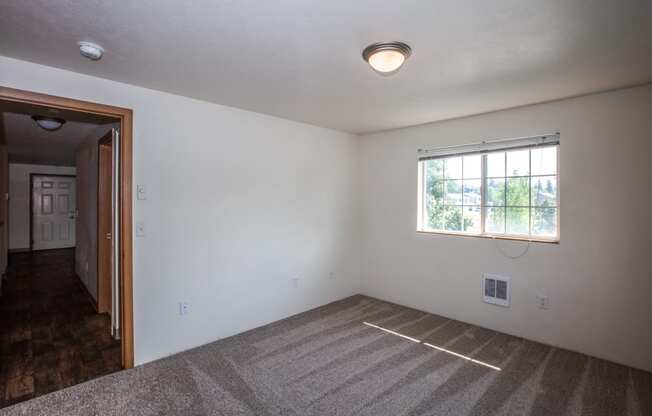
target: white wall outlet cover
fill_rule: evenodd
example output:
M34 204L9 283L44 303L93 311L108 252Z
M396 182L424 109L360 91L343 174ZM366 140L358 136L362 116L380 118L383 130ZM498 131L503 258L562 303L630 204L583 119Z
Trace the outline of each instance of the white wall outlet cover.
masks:
M292 284L293 288L298 288L299 286L299 280L301 279L297 278L292 278Z
M538 296L537 294L537 306L541 309L550 309L550 298L546 295L539 294Z
M189 303L185 302L179 302L178 307L179 305L179 315L184 315L188 313L189 311Z

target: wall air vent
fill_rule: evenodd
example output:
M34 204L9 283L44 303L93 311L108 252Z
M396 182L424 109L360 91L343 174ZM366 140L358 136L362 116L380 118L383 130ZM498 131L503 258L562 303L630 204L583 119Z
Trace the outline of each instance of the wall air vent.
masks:
M510 307L511 289L510 277L508 277L485 273L483 276L483 298L484 302L505 307Z

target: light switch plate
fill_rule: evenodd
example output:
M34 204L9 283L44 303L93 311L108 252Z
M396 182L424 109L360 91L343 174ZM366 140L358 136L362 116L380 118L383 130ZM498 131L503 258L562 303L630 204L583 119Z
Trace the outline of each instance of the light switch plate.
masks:
M136 222L135 226L136 234L137 237L144 237L145 235L145 227L144 222Z
M137 199L140 200L145 200L147 199L146 186L141 184L137 185Z

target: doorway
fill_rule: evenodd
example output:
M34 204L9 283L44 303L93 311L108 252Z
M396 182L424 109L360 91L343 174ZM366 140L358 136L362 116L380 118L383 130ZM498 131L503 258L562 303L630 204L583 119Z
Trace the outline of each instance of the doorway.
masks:
M30 173L30 180L31 197L30 202L31 219L30 224L30 236L31 250L41 250L71 248L75 246L76 190L75 175L36 174Z
M87 169L94 164L97 176L95 185L85 176L54 174L64 168L53 165L43 172L33 170L28 173L29 187L25 186L25 201L29 200L29 235L25 229L25 249L11 254L13 261L8 270L12 277L28 277L2 287L3 299L8 295L24 295L26 284L34 285L36 294L46 294L43 303L59 306L65 313L59 321L76 314L87 317L62 331L51 329L61 327L44 322L53 319L38 302L27 302L37 308L43 324L36 331L47 334L48 342L38 342L39 362L28 363L46 368L59 365L56 377L49 379L50 373L42 373L40 381L49 391L85 380L104 371L92 367L110 363L104 368L113 368L114 361L119 368L130 368L134 366L132 284L131 149L132 113L128 109L0 87L0 102L13 105L33 108L40 107L63 118L78 113L89 119L110 119L115 126L108 135L96 142L96 159L83 159ZM78 263L80 231L79 223L80 182L87 191L90 185L95 187L94 201L85 200L82 210L88 213L90 206L97 210L95 221L97 233L93 238L97 245L87 250L96 256L97 275L87 279L70 277L81 276L78 268L89 270L89 263ZM0 388L6 391L8 388L35 392L31 397L38 395L34 386L38 378L34 371L30 377L20 378L18 365L13 375L16 382L7 387L0 378ZM70 338L79 338L83 345L101 343L103 349L84 348L75 350ZM37 348L29 332L18 329L11 337L29 337L29 349ZM6 241L8 229L5 216L0 222L0 241ZM106 340L100 332L104 326L104 317L111 320L110 335ZM84 362L81 376L70 373L76 359ZM51 289L45 289L43 277L56 276L57 282ZM0 168L0 183L5 183L11 174L6 172L5 162ZM65 345L72 348L67 355L49 349ZM65 290L79 290L84 287L86 291L72 297ZM65 360L46 362L51 357L64 355ZM15 272L22 265L30 273ZM17 308L24 308L27 303L18 300ZM0 145L4 145L4 137L0 137ZM2 255L8 251L4 245ZM3 201L3 211L8 204ZM81 352L82 356L76 355L74 351ZM48 153L41 149L40 155Z

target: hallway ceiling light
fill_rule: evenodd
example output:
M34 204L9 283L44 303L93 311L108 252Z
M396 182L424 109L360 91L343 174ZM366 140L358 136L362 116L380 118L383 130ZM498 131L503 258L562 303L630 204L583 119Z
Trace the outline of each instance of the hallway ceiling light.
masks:
M371 45L364 49L362 53L363 59L369 63L373 70L382 75L391 75L397 72L411 54L411 49L407 44L400 42L380 42Z
M35 115L31 117L40 127L48 131L55 131L59 129L67 121L61 118L42 116Z
M81 55L91 60L96 61L102 58L104 51L102 47L96 44L91 42L82 41L78 43Z

